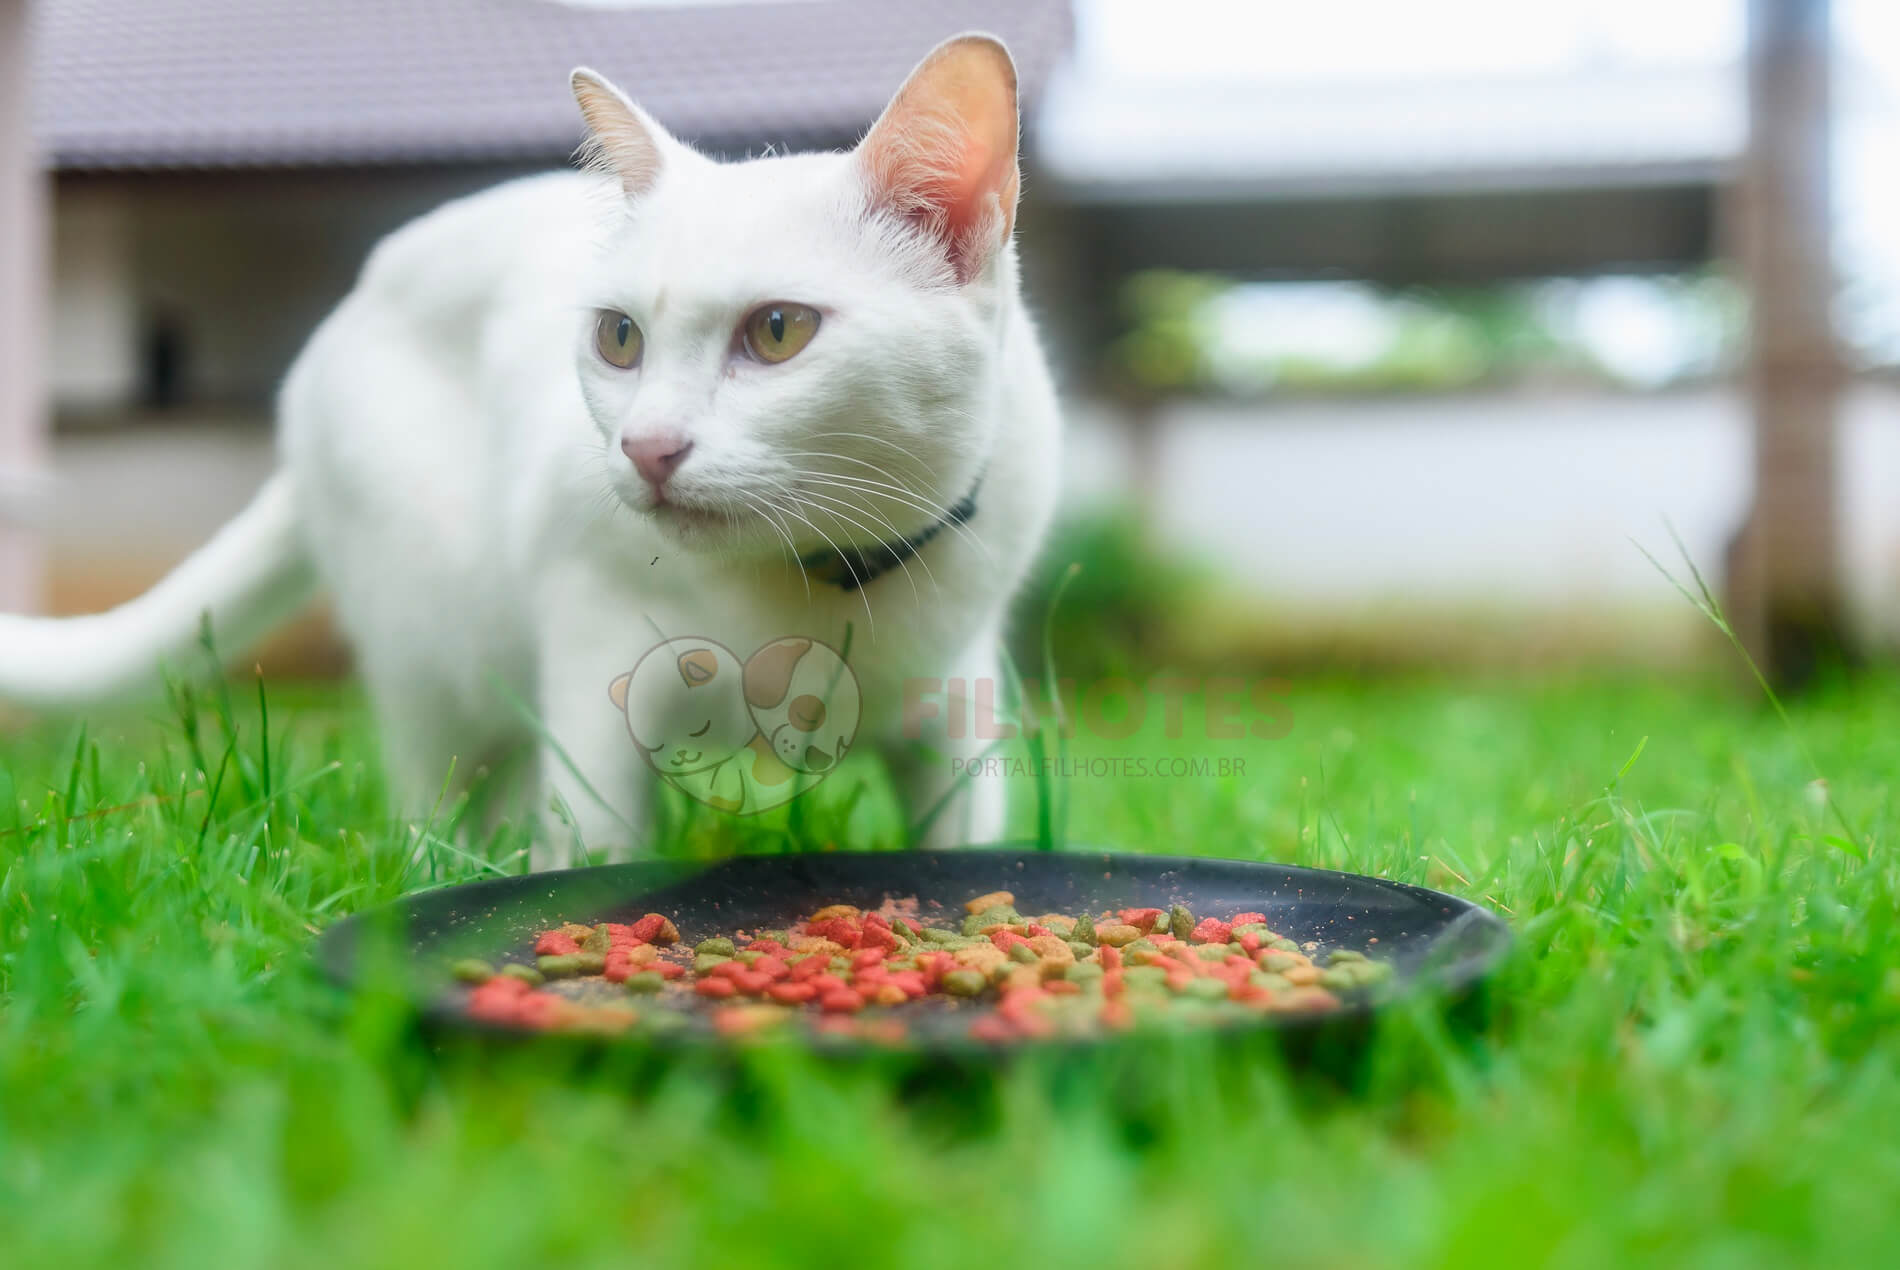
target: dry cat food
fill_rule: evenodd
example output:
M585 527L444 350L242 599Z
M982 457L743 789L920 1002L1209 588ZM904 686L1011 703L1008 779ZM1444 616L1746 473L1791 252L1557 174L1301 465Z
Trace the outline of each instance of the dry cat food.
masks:
M532 960L501 966L471 960L454 963L454 976L469 984L465 1011L477 1020L540 1029L622 1032L637 1026L678 1027L700 1013L722 1034L744 1034L803 1020L820 1031L895 1043L908 1037L911 1023L936 1013L985 1042L1084 1034L1156 1024L1220 1022L1262 1013L1328 1011L1390 979L1391 965L1342 948L1324 954L1274 932L1261 912L1199 918L1180 905L1024 916L1007 890L970 899L961 918L923 919L916 900L889 901L873 912L842 904L827 906L785 929L712 934L689 946L669 918L651 913L630 924L567 925L538 935Z

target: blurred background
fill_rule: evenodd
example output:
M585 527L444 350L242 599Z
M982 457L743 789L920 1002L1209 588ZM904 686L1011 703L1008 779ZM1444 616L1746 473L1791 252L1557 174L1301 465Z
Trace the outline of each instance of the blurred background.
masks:
M1023 72L1026 143L1021 255L1070 406L1065 516L1019 626L1034 635L1066 565L1083 564L1054 621L1068 669L1617 661L1670 666L1718 656L1718 636L1638 547L1686 578L1672 530L1768 666L1787 683L1900 638L1900 6L1888 0L1331 0L939 0L404 0L0 0L0 608L88 611L136 594L239 509L272 467L271 396L291 358L381 234L449 196L566 161L580 135L564 76L583 61L614 77L677 133L723 155L852 143L918 57L945 34L986 27L1008 39ZM343 659L318 612L270 652L280 674L335 670Z

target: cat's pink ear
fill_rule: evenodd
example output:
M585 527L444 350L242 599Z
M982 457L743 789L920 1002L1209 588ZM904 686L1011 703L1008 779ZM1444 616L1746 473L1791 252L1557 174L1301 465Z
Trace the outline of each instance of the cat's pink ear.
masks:
M578 68L571 73L570 86L590 133L590 143L599 162L619 178L629 198L636 198L648 191L658 179L668 152L680 146L663 128L604 77L587 68Z
M960 281L967 282L979 274L1012 233L1019 187L1017 79L1013 63L1003 43L988 35L966 34L944 41L919 64L857 148L857 159L875 205L918 224L941 242Z

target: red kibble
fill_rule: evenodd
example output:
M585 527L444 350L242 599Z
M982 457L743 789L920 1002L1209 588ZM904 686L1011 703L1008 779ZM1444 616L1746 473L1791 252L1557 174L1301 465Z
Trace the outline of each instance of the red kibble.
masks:
M1193 980L1195 976L1184 970L1170 972L1166 980L1167 985L1171 991L1179 992L1185 989Z
M884 950L880 948L864 948L852 955L851 964L855 970L862 970L874 966L881 965L884 960Z
M635 934L632 925L620 923L604 923L610 943L610 945L635 944L641 942Z
M1250 972L1256 967L1251 958L1235 954L1229 954L1221 964L1226 967L1241 970L1245 972Z
M1120 948L1105 945L1098 948L1098 959L1105 971L1115 971L1121 969L1123 965L1123 954Z
M776 956L767 955L759 957L752 963L753 972L765 974L773 979L781 979L790 974L791 968L788 963Z
M748 970L744 962L735 959L721 962L711 967L703 973L708 976L734 978Z
M824 993L819 999L820 1008L829 1013L853 1013L861 1009L864 1003L862 997L856 992L843 986L835 990Z
M633 923L630 929L633 938L645 943L668 944L678 941L678 934L671 921L662 915L650 913Z
M1014 1022L1026 1017L1030 1008L1045 995L1041 989L1025 987L1012 989L1004 993L998 1007L998 1013Z
M1016 944L1028 942L1022 936L1008 929L998 929L990 934L991 942L1002 951L1007 952Z
M603 975L608 981L619 983L631 977L633 970L630 956L625 950L610 950L605 958Z
M862 931L857 925L842 918L834 918L822 922L808 923L805 931L810 936L828 939L848 949L853 949L859 946L863 937Z
M746 945L746 951L758 952L777 958L784 958L790 951L786 946L777 941L768 939L757 939Z
M1237 936L1238 941L1246 953L1250 955L1257 953L1261 945L1260 937L1250 931Z
M733 995L736 989L735 985L730 979L722 977L706 977L695 981L694 990L698 995L715 998L727 998Z
M837 991L848 990L849 986L843 979L836 975L828 973L823 973L812 977L810 981L816 988L821 995Z
M1078 983L1064 979L1048 980L1044 985L1044 991L1052 995L1071 995L1080 993L1081 988Z
M828 958L812 954L791 965L789 977L795 981L809 980L816 976L827 973L829 964Z
M740 991L753 995L763 994L773 983L771 976L751 970L743 970L730 976L731 980Z
M1026 925L1027 936L1031 938L1041 936L1053 935L1055 932L1043 926L1033 922Z
M1119 1030L1133 1026L1134 1020L1132 1008L1125 999L1115 998L1105 1001L1099 1017L1104 1026Z
M901 942L893 931L888 927L867 927L860 934L860 947L887 951L895 950L901 947Z
M1102 976L1101 987L1105 997L1113 998L1121 996L1125 989L1124 975L1120 969L1115 969L1107 972Z
M1267 920L1264 914L1256 912L1246 912L1237 915L1230 920L1230 924L1235 927L1253 924L1266 924Z
M1156 908L1132 908L1120 910L1120 917L1123 924L1136 926L1144 935L1152 933L1156 925L1163 915L1163 910Z
M787 981L773 984L765 991L773 1000L786 1004L802 1004L815 998L819 991L812 982Z
M580 945L573 937L561 931L547 931L539 936L534 946L535 955L551 956L570 955L580 952Z
M925 976L918 971L899 971L889 974L889 982L896 984L910 997L917 997L925 995L929 989Z
M686 968L678 963L662 960L655 960L645 968L658 973L664 978L669 980L678 978L685 974Z
M1192 938L1195 942L1223 944L1231 941L1232 924L1211 917L1202 919L1193 929Z
M977 1040L992 1043L1000 1043L1010 1040L1014 1034L1014 1030L1006 1020L996 1015L985 1015L975 1020L970 1026L970 1036Z

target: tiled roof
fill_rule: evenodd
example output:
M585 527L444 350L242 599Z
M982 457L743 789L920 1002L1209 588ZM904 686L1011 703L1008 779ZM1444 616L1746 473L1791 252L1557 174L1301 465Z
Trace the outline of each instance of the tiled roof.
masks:
M847 142L869 123L913 64L940 39L966 29L988 29L1006 40L1017 58L1026 98L1032 98L1071 39L1069 0L781 0L660 4L608 0L41 0L33 6L36 139L52 165L64 169L275 166L458 161L547 161L571 151L581 133L565 79L574 64L588 64L610 76L677 134L716 148L745 150L769 143L823 145Z

